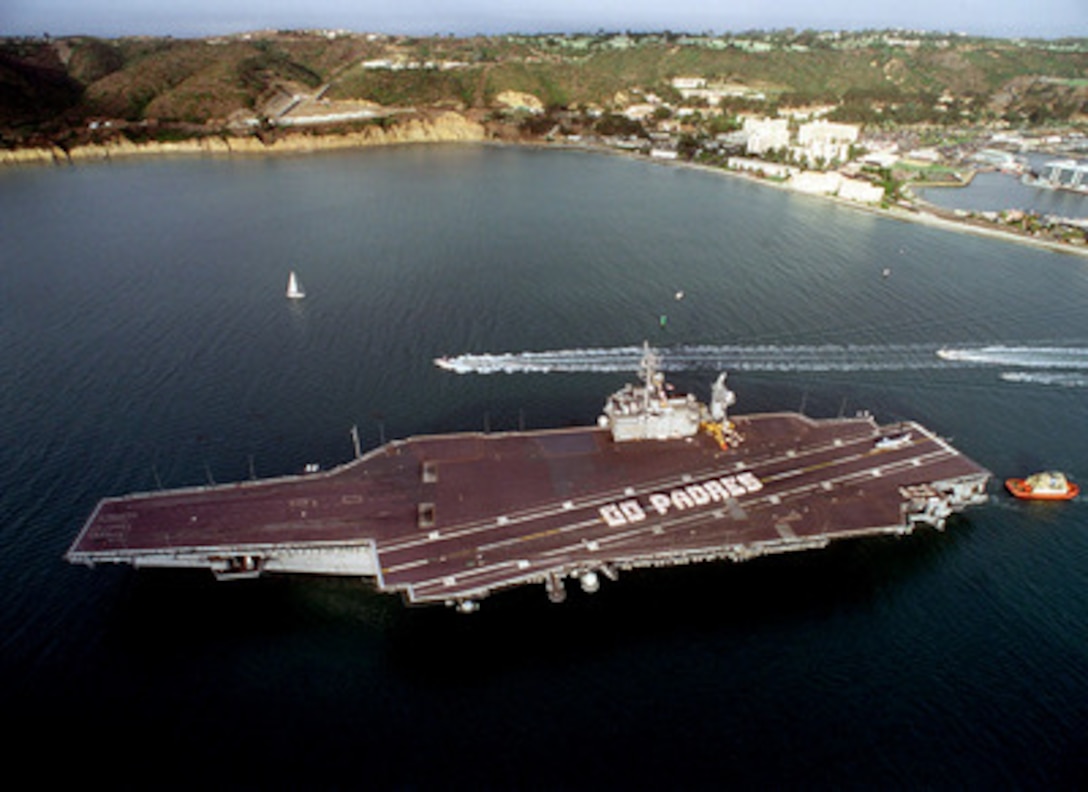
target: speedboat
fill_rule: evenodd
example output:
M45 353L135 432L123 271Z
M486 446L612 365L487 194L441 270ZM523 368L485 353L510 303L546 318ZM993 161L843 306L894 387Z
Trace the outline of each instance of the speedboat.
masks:
M1005 484L1010 493L1019 499L1052 500L1068 500L1077 496L1080 490L1078 485L1070 481L1063 473L1056 471L1047 471L1031 475L1024 479L1012 478L1006 480Z

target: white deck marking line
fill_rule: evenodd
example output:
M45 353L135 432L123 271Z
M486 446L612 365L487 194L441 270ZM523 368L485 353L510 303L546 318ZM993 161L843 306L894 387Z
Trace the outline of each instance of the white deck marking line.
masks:
M865 453L860 453L811 466L793 469L761 478L764 482L800 475L821 466L863 459L871 450L872 434L850 439L837 448L865 444ZM477 533L493 530L495 526L494 517L487 517L443 528L443 539L461 538ZM566 501L558 507L551 505L509 514L505 525L519 524L555 516L565 510L570 510L564 504L572 501ZM745 464L749 470L756 464L761 466L787 462L795 462L800 458L816 455L836 448L833 441L807 449L791 458L786 455L765 458L755 463L739 461L735 464ZM684 481L676 482L676 474L640 484L638 489L643 495L655 490L681 486ZM427 543L427 539L417 537L397 544L390 544L381 549L385 552L394 552ZM581 506L575 508L592 508L615 500L615 496L605 495L586 499ZM702 471L698 475L709 477L729 474L721 468L709 468ZM958 452L943 444L954 455ZM688 472L680 475L691 477L692 473ZM912 441L912 445L919 444L924 441ZM924 432L932 441L934 436Z
M526 535L510 537L475 548L475 552L490 552L545 536L552 536L591 527L600 527L600 519L594 518ZM843 475L800 487L774 493L772 497L777 496L779 504L785 498L793 499L811 493L828 482L839 484L862 480L873 473L872 469L864 468ZM918 460L935 461L943 457L959 455L954 450L950 452L940 448L926 454L896 461L883 467L887 470L897 472L913 466ZM655 521L654 526L673 527L699 521L706 512L696 511L673 520ZM644 530L640 527L631 531L613 532L597 539L598 547L603 543L612 544L640 534ZM383 569L388 573L419 567L436 560L431 557ZM578 544L543 552L541 555L552 555L560 553L567 553L576 548L585 548L580 539ZM833 461L825 466L839 465L862 460L864 455L855 455L848 458ZM654 531L657 535L661 535L661 531Z
M614 532L595 540L600 544L614 545L628 539L647 533L647 528L665 530L650 530L659 537L666 532L684 528L689 524L699 522L708 512L697 511L677 514L676 518L656 520L653 526L642 525L629 531ZM465 580L497 572L512 565L523 571L524 559L508 559L456 573L457 585L463 584ZM564 555L585 554L587 548L582 539L577 542L537 554L540 558ZM559 527L540 534L552 535L572 531L590 525L601 525L598 519ZM447 574L419 581L413 581L409 590L440 584L448 586L445 581L452 577ZM781 493L785 497L794 498L816 489L820 484L815 483ZM691 549L690 552L717 552L738 543L734 542L705 545L698 549ZM838 477L835 481L843 483L852 479L864 479L867 470L860 470ZM783 541L808 541L811 537L784 536L776 524L776 530ZM948 456L942 449L923 456L937 458ZM516 585L520 580L503 578L503 586ZM911 460L900 460L894 466L906 468ZM516 543L522 539L510 539L499 544ZM861 534L871 533L874 529L864 529ZM900 526L886 526L887 531ZM547 571L538 569L535 574ZM958 456L958 451L952 454Z
M685 482L677 480L677 475L704 478L733 475L745 469L750 470L755 466L772 465L818 454L835 449L834 443L824 443L805 450L791 459L783 455L767 457L753 462L749 460L737 460L732 471L722 467L704 468L695 474L690 472L670 476L644 482L635 487L627 487L636 490L636 494L647 494L654 491L680 487ZM607 494L585 499L581 504L568 500L561 503L558 507L551 505L506 515L508 526L555 516L565 510L594 508L619 499L617 495ZM495 529L494 517L484 517L464 523L442 528L442 537L445 541ZM429 540L425 538L416 537L399 543L387 545L382 548L383 552L394 552L424 544ZM874 440L870 434L845 441L844 446L869 444ZM771 476L794 475L791 471ZM861 459L864 454L859 454L851 459ZM576 503L571 507L567 503ZM804 467L801 472L809 470Z
M667 519L658 518L652 525L643 524L631 530L610 533L597 540L602 544L614 545L628 539L644 534L649 527L651 534L660 536L667 532L686 527L691 523L699 522L708 512L679 512L676 517ZM777 493L783 499L794 499L812 494L819 486L819 482ZM575 550L582 549L581 544L573 544L545 551L540 556L554 556L568 554ZM867 473L864 469L832 479L837 483L844 484L852 480L865 480ZM943 451L937 450L926 456L940 457L945 455ZM767 504L758 502L754 505L763 507ZM797 541L804 541L809 537L800 537ZM722 547L736 542L729 542L721 545ZM717 547L720 545L708 545L705 547ZM907 467L905 459L902 466Z

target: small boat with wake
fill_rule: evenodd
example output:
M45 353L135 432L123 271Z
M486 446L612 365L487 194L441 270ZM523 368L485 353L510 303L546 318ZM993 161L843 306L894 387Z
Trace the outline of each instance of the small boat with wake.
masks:
M1007 479L1005 483L1007 488L1011 494L1020 499L1037 500L1069 500L1077 496L1080 490L1078 485L1068 480L1065 474L1057 471L1047 471L1031 475L1024 479L1014 478Z

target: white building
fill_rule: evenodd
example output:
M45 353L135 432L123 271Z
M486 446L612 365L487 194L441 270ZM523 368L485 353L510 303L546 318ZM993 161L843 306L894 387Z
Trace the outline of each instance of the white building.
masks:
M863 156L860 161L864 165L868 165L881 168L890 168L896 164L900 158L896 151L889 149L884 150L870 151Z
M798 121L805 121L819 119L829 114L836 109L837 105L811 105L807 106L803 106L779 109L779 116L786 117Z
M772 163L757 159L734 157L729 157L726 163L729 168L736 170L759 174L772 178L785 179L797 173L798 169L782 164Z
M994 144L1004 144L1022 147L1026 145L1027 141L1021 134L1012 132L1000 131L993 134L990 139Z
M865 180L848 178L836 172L824 172L805 171L793 174L789 184L795 190L809 194L826 195L836 195L841 198L855 202L873 204L880 203L884 197L884 189Z
M706 87L707 79L700 77L675 77L672 81L672 86L677 89L682 91L686 89L701 89Z
M765 118L761 119L745 118L743 129L747 136L747 153L760 155L771 150L788 148L790 141L788 123L787 119L773 119Z
M833 172L802 171L793 175L790 181L790 186L796 191L810 194L833 195L839 191L843 178L840 174Z
M826 163L834 161L844 162L849 159L849 148L859 139L860 127L856 125L828 122L824 120L817 120L800 126L798 134L798 143L804 154L813 162L820 160Z
M645 103L641 104L634 104L629 106L622 111L622 115L631 120L641 121L650 117L658 107L653 104Z
M983 149L973 154L969 159L972 161L1004 171L1009 172L1022 170L1022 166L1014 155L1006 151L995 149Z
M933 148L923 148L921 149L914 149L906 154L906 159L916 162L935 164L941 161L941 156L940 152Z
M844 178L839 188L838 197L861 203L874 204L880 203L884 200L885 194L884 188L861 179Z

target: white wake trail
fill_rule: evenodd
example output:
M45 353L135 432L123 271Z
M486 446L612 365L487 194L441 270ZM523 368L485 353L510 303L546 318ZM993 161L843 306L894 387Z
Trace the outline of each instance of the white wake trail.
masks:
M579 372L607 372L636 370L642 355L641 347L619 347L607 349L581 349L535 352L466 354L435 359L435 363L441 368L460 374Z
M1022 384L1029 384L1078 388L1088 387L1088 374L1071 372L1011 371L1001 373L1000 378L1007 382Z
M1022 368L1069 369L1079 370L1088 369L1088 349L1080 347L1041 346L1014 346L993 345L983 347L969 348L942 348L937 351L938 357L951 362L971 363L984 365L1013 366Z
M856 372L920 370L999 366L1014 366L1018 368L1088 370L1088 349L1081 347L1033 346L981 346L926 344L897 345L683 345L656 349L661 356L661 368L669 372L707 370L758 372ZM436 366L460 374L584 372L629 372L637 370L643 351L639 346L497 353L471 353L435 359Z

